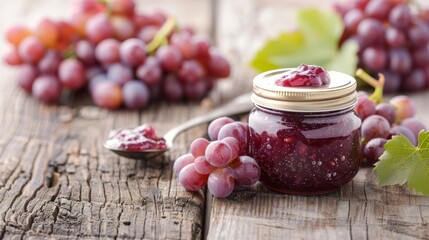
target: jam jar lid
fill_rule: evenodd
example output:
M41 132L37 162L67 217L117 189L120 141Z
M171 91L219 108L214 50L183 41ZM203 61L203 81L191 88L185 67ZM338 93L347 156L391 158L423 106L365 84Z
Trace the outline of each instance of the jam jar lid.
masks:
M317 87L288 87L276 85L275 81L280 78L288 71L293 69L285 68L287 69L280 69L264 72L256 76L253 81L253 93L251 98L253 103L259 106L276 110L283 110L297 112L317 112L341 110L355 106L357 100L356 96L356 80L351 76L340 72L332 71L328 71L331 81L328 85Z

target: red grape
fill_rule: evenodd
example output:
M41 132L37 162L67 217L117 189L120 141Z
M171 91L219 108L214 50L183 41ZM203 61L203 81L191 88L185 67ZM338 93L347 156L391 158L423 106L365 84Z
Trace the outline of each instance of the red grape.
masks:
M83 87L86 82L85 76L85 72L83 64L78 60L74 59L65 59L59 66L59 79L66 89L75 90L80 88Z
M55 77L51 75L48 75L44 76L40 76L34 80L34 82L32 88L32 92L33 96L34 96L41 101L47 103L55 103L59 101L61 94L62 88L60 83L58 79Z

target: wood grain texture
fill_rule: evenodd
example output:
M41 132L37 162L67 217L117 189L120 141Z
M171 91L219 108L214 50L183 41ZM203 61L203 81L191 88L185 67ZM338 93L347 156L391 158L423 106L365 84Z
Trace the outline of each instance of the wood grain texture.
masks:
M136 161L118 157L103 148L102 143L111 128L132 127L149 121L162 133L194 116L203 114L209 110L198 103L180 104L156 103L144 112L102 110L91 105L87 95L69 96L63 106L47 106L41 104L18 89L14 82L16 71L0 62L0 238L9 239L35 238L72 239L88 238L119 239L362 239L429 239L429 197L423 197L397 186L382 188L376 187L374 175L371 168L362 168L353 181L337 192L320 196L294 196L275 193L266 189L260 184L251 189L235 193L226 199L214 199L206 190L193 193L185 192L172 172L172 160L185 153L192 139L206 134L205 126L197 127L182 134L175 140L175 148L166 157L149 161ZM214 104L220 104L240 93L251 91L251 81L255 73L247 66L251 56L264 40L291 26L282 24L291 21L293 11L300 7L315 5L315 1L247 0L218 0L216 42L233 64L233 71L229 81L222 81L211 95ZM43 16L60 17L66 15L68 1L48 0L26 0L12 1L0 0L0 33L16 22L31 26ZM200 32L210 33L210 2L206 0L156 1L138 1L141 9L163 8L175 15L185 24L193 24ZM429 126L429 112L424 108L429 99L428 91L411 95L418 105L418 116ZM0 41L0 55L6 52L7 48L2 37ZM316 5L326 5L331 1L323 0Z

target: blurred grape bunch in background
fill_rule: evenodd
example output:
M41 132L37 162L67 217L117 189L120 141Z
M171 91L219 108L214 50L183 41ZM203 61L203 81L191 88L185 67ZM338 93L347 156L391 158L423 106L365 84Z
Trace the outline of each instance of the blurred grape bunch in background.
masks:
M210 92L218 79L228 77L230 73L230 66L226 58L215 49L208 37L197 34L192 27L178 24L178 20L159 10L139 11L135 0L113 0L109 1L89 0L74 0L70 2L72 9L70 17L57 20L45 17L38 21L35 27L13 24L6 32L6 38L10 45L4 58L9 65L18 66L18 84L24 90L44 102L57 104L63 91L75 91L88 88L96 105L106 108L113 109L123 106L132 109L141 109L146 107L150 101L163 100L173 101L200 100ZM42 84L47 79L56 84Z

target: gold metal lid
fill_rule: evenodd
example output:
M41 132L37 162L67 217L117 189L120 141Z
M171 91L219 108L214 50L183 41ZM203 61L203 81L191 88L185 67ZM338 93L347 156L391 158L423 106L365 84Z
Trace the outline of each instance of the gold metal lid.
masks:
M253 93L251 98L253 103L262 107L278 110L283 110L297 112L313 112L332 111L346 109L352 107L356 104L356 80L351 76L340 72L332 71L328 71L331 80L329 85L318 87L287 87L276 85L275 81L283 76L285 72L292 69L276 69L278 70L267 71L256 76L253 81Z

